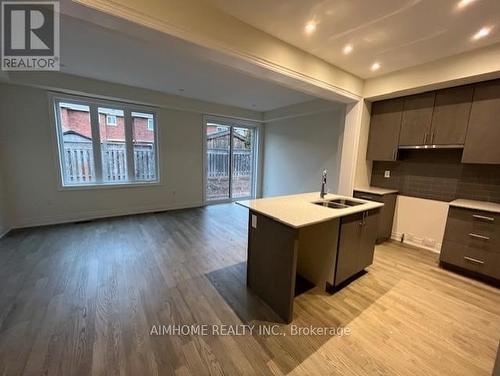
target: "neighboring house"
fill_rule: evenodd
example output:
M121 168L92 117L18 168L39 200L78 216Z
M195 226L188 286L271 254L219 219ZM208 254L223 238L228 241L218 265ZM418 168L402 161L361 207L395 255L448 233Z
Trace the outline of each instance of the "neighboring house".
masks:
M79 142L87 142L91 140L91 133L90 114L88 106L79 105L67 103L60 103L60 117L62 122L61 126L63 131L64 139L67 140L67 135L72 134L77 134L87 139L87 141L82 140ZM100 137L102 143L106 142L121 143L125 142L125 132L123 112L119 110L107 109L99 108L99 115ZM154 125L153 116L149 114L137 113L132 113L134 143L154 144ZM79 141L71 140L74 143Z
M229 129L218 129L215 127L207 127L207 149L228 149L230 140L230 133ZM233 148L236 150L250 150L251 146L251 133L246 129L241 132L237 130L234 131Z

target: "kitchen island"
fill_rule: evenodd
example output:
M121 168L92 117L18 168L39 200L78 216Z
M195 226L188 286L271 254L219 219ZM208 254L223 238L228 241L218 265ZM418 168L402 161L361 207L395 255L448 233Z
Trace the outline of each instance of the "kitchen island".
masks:
M247 279L247 285L287 323L293 321L293 301L295 294L297 276L330 292L337 290L361 273L372 261L379 220L379 212L384 204L365 200L331 194L321 198L318 192L243 201L236 202L249 209Z

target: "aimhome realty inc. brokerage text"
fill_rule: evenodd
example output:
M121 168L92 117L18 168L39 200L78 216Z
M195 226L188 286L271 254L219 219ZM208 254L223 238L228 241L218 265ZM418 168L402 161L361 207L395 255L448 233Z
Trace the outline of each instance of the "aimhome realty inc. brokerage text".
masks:
M151 327L149 334L152 336L239 336L252 335L275 336L346 336L351 334L351 328L342 326L334 327L299 326L292 324L288 326L275 324L271 325L243 324L234 325L224 324L156 324Z

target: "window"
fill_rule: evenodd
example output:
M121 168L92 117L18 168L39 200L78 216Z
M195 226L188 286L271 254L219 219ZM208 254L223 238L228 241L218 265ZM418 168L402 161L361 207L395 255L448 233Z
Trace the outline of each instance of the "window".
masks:
M134 174L135 180L140 181L152 181L156 180L156 170L155 166L156 154L156 149L154 131L154 119L151 114L138 112L132 112L132 142L133 146Z
M147 183L159 182L158 170L157 133L155 125L156 115L153 110L139 106L73 97L63 98L53 98L61 172L62 186L69 186Z
M99 121L99 130L100 146L102 162L102 180L107 183L114 182L126 182L128 179L128 175L125 132L124 111L102 107L98 107ZM110 125L108 121L110 116L114 118L115 124L112 128L108 128L104 125ZM111 111L115 115L108 115ZM117 122L117 118L121 119L122 121ZM106 124L103 122L106 117Z
M114 115L106 115L106 121L107 125L112 126L116 126L117 124L117 117Z

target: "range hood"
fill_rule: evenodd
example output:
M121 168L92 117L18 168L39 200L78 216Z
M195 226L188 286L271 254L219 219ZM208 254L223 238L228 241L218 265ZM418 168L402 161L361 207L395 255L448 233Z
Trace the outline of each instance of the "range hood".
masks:
M465 145L457 144L455 145L410 145L398 146L398 149L463 149Z

